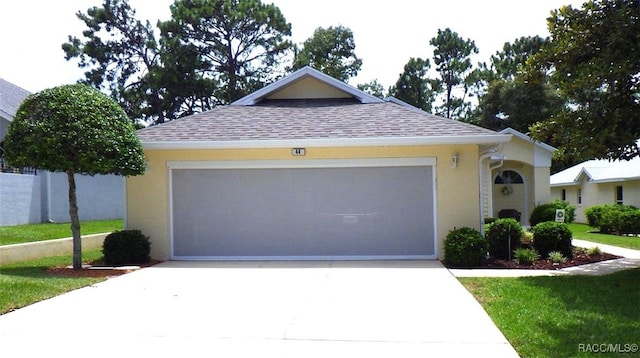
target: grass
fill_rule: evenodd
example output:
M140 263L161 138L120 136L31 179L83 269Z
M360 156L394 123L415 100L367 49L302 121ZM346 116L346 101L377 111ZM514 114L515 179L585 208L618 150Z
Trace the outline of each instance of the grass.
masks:
M571 223L569 227L573 234L573 238L595 242L603 244L617 246L632 249L640 250L640 237L623 236L606 234L602 234L595 232L589 232L597 229L592 228L585 224Z
M592 352L580 352L580 345L593 344L620 344L623 349L625 344L640 344L640 269L632 269L604 276L571 276L549 277L497 278L458 278L482 305L501 331L522 357L564 357L593 356Z
M6 245L48 240L63 238L72 236L70 227L70 223L44 223L40 224L34 224L11 226L6 226L0 227L0 245ZM123 229L123 220L101 220L99 221L85 221L81 222L81 231L82 235L94 234L114 231Z
M33 303L53 297L72 290L93 284L105 280L101 278L72 278L52 276L46 272L49 267L68 265L72 260L71 255L52 257L0 266L0 315ZM100 250L91 250L83 253L83 258L86 262L101 258L102 254Z

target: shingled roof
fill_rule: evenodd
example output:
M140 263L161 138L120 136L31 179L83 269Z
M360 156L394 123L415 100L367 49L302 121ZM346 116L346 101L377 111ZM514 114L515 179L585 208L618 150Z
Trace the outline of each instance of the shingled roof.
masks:
M0 117L12 121L16 113L19 106L26 97L32 93L1 78L0 77Z
M269 99L278 90L277 83L228 106L221 106L211 110L140 130L136 132L146 149L168 149L246 147L268 147L304 145L333 145L337 146L374 145L465 144L488 144L508 141L510 136L458 121L432 115L396 101L387 101L376 99L352 87L340 87L347 94L341 98ZM307 67L302 75L298 72L291 76L313 76L326 84L327 76ZM288 78L286 85L296 82Z

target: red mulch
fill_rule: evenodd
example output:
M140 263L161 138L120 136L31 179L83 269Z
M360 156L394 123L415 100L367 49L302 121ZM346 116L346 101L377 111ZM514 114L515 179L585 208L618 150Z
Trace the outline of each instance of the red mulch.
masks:
M82 277L105 278L114 277L135 271L135 269L127 270L112 269L111 266L105 265L104 262L97 261L89 263L93 268L84 268L79 270L75 270L66 266L60 267L48 268L47 273L54 276L73 277ZM130 265L132 266L147 267L155 265L163 261L151 260L150 262L142 264Z
M490 258L481 265L481 268L504 269L530 269L553 270L576 266L620 258L622 257L602 252L604 253L598 255L588 256L586 250L577 248L574 247L573 254L574 258L563 263L553 263L550 259L538 260L531 265L520 265L514 260L509 261L500 259Z

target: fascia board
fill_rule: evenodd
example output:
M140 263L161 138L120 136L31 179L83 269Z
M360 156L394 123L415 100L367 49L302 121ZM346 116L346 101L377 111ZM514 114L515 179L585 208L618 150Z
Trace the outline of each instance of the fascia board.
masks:
M462 136L407 137L359 138L329 139L307 139L285 140L257 140L235 141L152 141L142 142L143 148L150 150L182 150L205 149L232 149L255 148L280 148L303 147L349 147L372 146L403 146L436 145L491 144L496 144L508 142L512 136L506 135L496 134L498 135Z

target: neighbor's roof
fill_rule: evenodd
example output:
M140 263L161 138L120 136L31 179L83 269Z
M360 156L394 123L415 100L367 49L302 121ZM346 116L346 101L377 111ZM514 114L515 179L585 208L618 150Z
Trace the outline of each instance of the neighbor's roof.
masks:
M16 113L19 106L30 93L30 92L7 81L1 78L0 79L0 117L7 119L7 120L12 121Z
M323 74L309 67L305 68L230 105L217 107L212 110L137 131L144 148L150 149L240 148L255 147L396 145L447 144L489 144L507 142L511 136L458 121L432 115L395 101L386 101L372 96ZM303 78L312 78L347 94L347 98L278 99L267 99L275 93Z
M579 184L579 179L583 174L590 182L615 182L631 180L640 180L640 157L636 157L629 161L589 160L564 170L551 176L550 181L551 186L562 186Z

